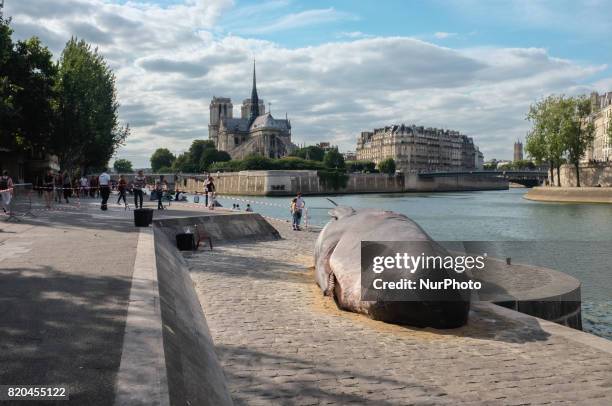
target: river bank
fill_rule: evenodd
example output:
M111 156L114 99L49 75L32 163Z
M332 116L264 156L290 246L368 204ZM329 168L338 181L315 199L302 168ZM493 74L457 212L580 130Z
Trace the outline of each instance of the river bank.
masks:
M525 199L543 202L556 202L579 203L599 203L612 204L612 187L534 187L527 192L524 196Z
M505 191L461 192L410 194L381 194L328 196L336 203L358 208L377 207L405 214L418 223L433 238L439 241L513 242L511 246L503 245L500 250L511 249L510 255L514 262L550 268L566 273L580 280L582 284L583 329L606 338L612 339L612 301L609 293L612 289L612 274L609 270L610 241L612 241L612 205L575 204L571 203L542 203L523 199L524 189L513 189ZM254 211L269 217L289 219L289 199L285 197L250 197L228 196L218 199L226 208L238 203L243 210L248 199ZM306 197L309 224L319 226L326 224L329 219L328 211L333 206L326 196Z

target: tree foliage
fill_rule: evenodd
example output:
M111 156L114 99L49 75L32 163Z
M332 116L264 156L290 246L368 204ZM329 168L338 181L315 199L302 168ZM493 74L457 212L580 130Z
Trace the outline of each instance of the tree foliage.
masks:
M57 67L52 61L52 53L35 37L14 43L11 38L12 32L8 20L0 18L0 124L0 145L11 149L35 153L48 151L53 139L53 127L54 117L53 103L55 96L53 88L56 79Z
M344 157L340 154L338 150L334 148L326 152L323 161L324 165L328 168L339 169L344 169L345 167Z
M172 165L173 170L177 172L188 173L193 173L206 172L213 163L229 161L231 158L227 152L223 151L218 151L215 147L214 142L209 140L201 140L197 139L192 142L189 150L179 155Z
M381 173L385 173L391 175L391 174L395 174L396 169L396 165L394 160L392 158L388 158L378 163L378 168Z
M308 160L323 161L325 155L325 151L321 147L315 146L307 146L302 148L299 148L292 152L291 156L293 156Z
M531 106L527 118L531 121L533 126L527 138L526 149L527 153L535 159L537 163L549 162L551 180L554 184L554 168L557 168L557 185L560 186L560 166L565 162L569 162L574 165L576 171L577 185L580 186L580 161L584 156L594 137L594 126L586 119L591 112L591 106L589 100L583 96L578 97L550 96Z
M129 134L129 127L120 127L118 120L118 104L116 94L114 74L98 50L82 40L71 38L66 45L59 60L59 68L56 89L58 95L57 108L57 129L55 149L59 157L61 166L65 168L81 167L85 168L105 165Z
M171 168L176 158L168 149L164 148L158 148L152 155L150 159L151 167L154 172L160 172L161 168Z
M353 172L372 173L377 172L376 165L373 161L346 161L345 166L348 172Z
M113 165L114 170L119 173L129 173L133 171L132 162L126 159L116 159Z

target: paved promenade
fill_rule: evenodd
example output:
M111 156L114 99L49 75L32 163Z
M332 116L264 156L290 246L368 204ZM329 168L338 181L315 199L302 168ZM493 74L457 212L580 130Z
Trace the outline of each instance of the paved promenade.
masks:
M133 211L111 204L107 212L100 211L98 200L84 199L79 206L61 204L48 211L37 200L32 212L36 217L21 217L19 222L5 222L6 216L0 214L0 385L67 385L70 400L57 403L64 405L112 405L115 398L117 373L120 367L128 307L140 230L133 226ZM169 210L155 212L155 219L202 214L193 206L174 203ZM21 405L33 403L20 401L13 404Z
M88 405L109 405L113 402L115 377L120 363L125 322L138 236L138 231L128 220L128 214L118 211L89 210L63 204L53 211L36 210L37 218L24 217L20 223L0 221L0 300L0 384L67 385L70 401L61 404ZM14 402L23 405L29 402Z
M284 236L283 240L241 244L232 244L186 256L235 404L262 405L366 404L387 405L423 404L545 404L558 403L596 405L612 404L612 352L610 343L599 338L490 305L479 305L472 311L469 325L461 329L443 331L415 329L373 321L362 316L338 310L333 301L322 297L312 275L312 247L317 234L291 231L286 223L272 222Z

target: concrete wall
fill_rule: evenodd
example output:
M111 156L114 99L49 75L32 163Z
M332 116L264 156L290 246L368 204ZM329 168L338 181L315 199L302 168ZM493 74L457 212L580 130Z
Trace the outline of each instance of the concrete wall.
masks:
M233 404L222 368L215 353L214 344L185 261L176 249L174 244L158 226L154 230L160 302L163 330L163 343L169 395L171 405L179 405L228 406Z
M214 245L230 241L251 240L267 240L280 239L280 235L277 230L273 227L258 213L250 213L242 212L240 213L220 214L177 218L158 220L154 220L155 226L170 239L173 245L175 244L175 235L184 231L185 227L189 227L193 230L195 225L201 226L212 239Z
M415 174L408 174L405 179L405 192L437 192L460 191L493 190L505 190L509 188L509 182L505 179L496 177L472 175L468 174L444 177L426 177Z
M612 187L612 163L602 163L600 164L588 164L581 167L580 172L580 178L581 186L596 187L599 185L602 187ZM561 187L573 187L577 186L575 168L571 165L562 165L560 171ZM557 173L555 169L555 186L556 182ZM549 176L549 183L550 181L550 174Z
M523 197L529 200L551 202L586 203L612 203L612 187L553 187L536 187L529 190Z
M461 175L446 177L425 178L414 174L391 176L384 174L364 174L358 173L350 174L346 187L336 190L330 187L326 187L320 180L316 171L302 170L304 171L245 171L230 173L221 173L214 175L216 189L218 194L233 195L274 195L283 196L294 195L299 191L306 195L327 194L387 193L402 192L427 192L469 190L487 190L508 189L508 181L500 178L488 177L473 175ZM189 192L203 192L204 176L187 176L178 182Z

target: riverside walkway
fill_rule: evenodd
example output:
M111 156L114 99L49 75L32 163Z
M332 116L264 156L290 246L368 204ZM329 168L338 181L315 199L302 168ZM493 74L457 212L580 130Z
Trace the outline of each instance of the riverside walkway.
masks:
M471 313L469 324L463 328L445 331L404 327L375 321L359 315L339 310L331 299L323 298L312 276L312 250L317 233L311 232L293 232L285 223L271 222L282 234L282 240L222 245L214 250L185 255L235 404L240 405L303 405L330 404L396 405L417 404L541 404L560 403L594 405L609 405L612 401L612 342L493 305L478 304Z
M468 327L445 331L414 329L372 321L364 317L338 310L333 302L322 297L312 277L312 248L317 232L291 232L288 223L270 220L283 239L216 241L214 249L185 254L191 272L167 236L198 219L211 226L222 224L233 232L270 233L255 216L223 210L211 212L195 205L173 203L170 210L155 213L155 230L134 228L132 213L112 204L108 212L101 212L96 203L83 200L80 206L60 205L51 211L35 205L36 218L24 217L20 223L0 221L0 385L67 385L70 400L40 404L93 405L155 405L178 404L206 405L245 404L285 405L314 404L524 404L529 403L610 404L612 397L612 345L609 341L495 306L481 305L474 309ZM148 310L140 306L150 298L162 315L142 321ZM148 266L161 279L149 281L141 276ZM160 355L161 363L151 368L151 360ZM224 395L227 386L233 399ZM160 290L146 288L148 282ZM31 404L20 400L15 405Z

